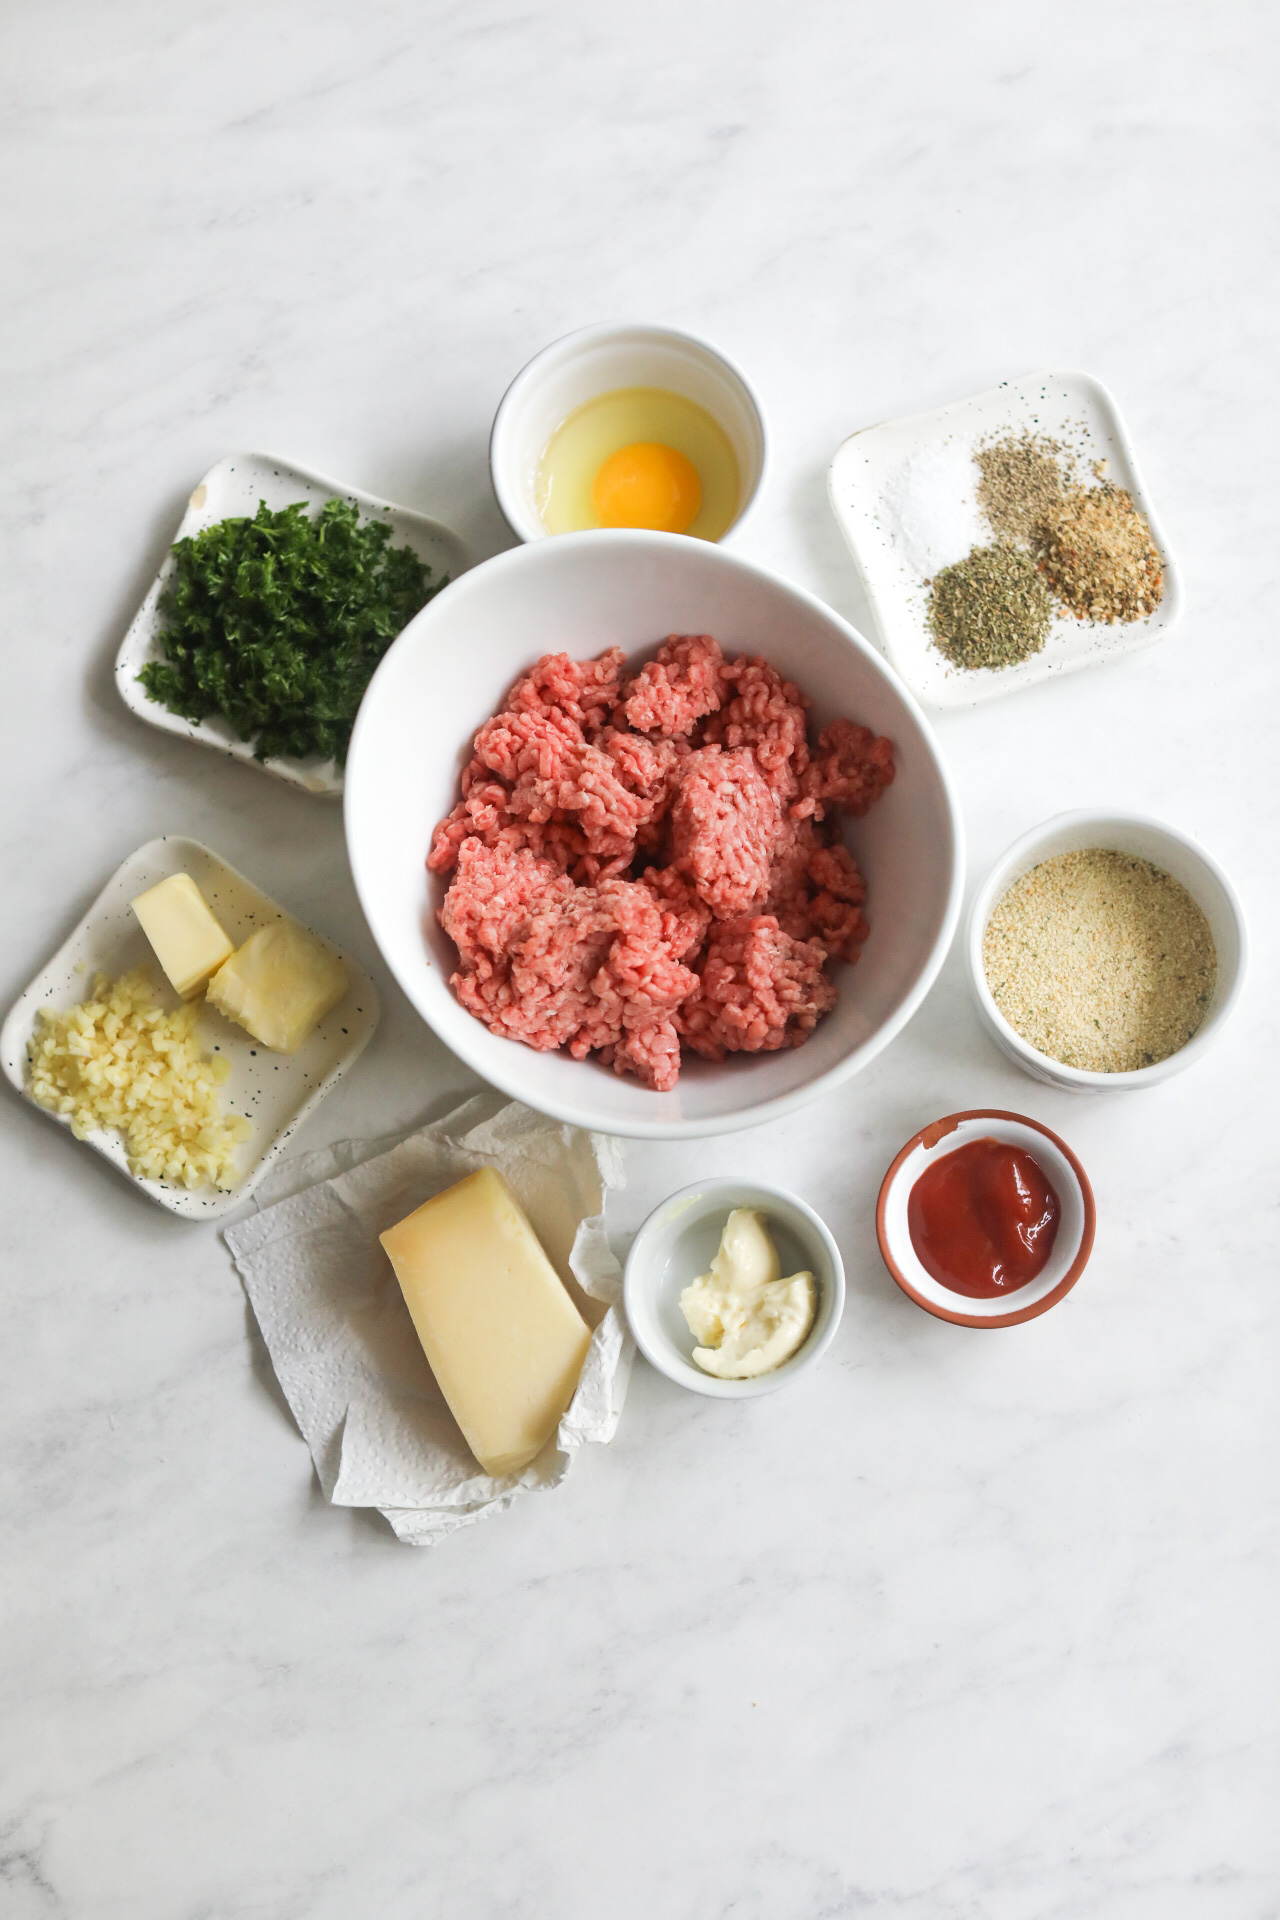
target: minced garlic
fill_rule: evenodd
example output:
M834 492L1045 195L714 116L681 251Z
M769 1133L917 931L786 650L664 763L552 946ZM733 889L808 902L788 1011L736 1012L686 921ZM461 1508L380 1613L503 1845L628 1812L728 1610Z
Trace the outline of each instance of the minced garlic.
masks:
M239 1176L233 1165L236 1147L251 1134L250 1122L240 1116L222 1117L217 1089L230 1075L226 1059L204 1055L196 1036L197 1007L186 1005L168 1013L156 1004L154 988L144 969L137 969L112 982L103 973L95 976L92 999L59 1014L41 1008L29 1049L29 1093L43 1107L70 1118L72 1132L80 1139L96 1129L117 1129L124 1138L129 1166L135 1177L161 1180L191 1188L207 1182L223 1189L233 1187Z

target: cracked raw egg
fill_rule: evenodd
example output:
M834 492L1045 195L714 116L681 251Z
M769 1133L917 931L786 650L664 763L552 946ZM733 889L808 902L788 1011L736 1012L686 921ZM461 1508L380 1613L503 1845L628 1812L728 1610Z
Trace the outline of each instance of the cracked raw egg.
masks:
M650 528L718 541L737 516L740 494L739 472L733 449L721 425L703 408L683 395L655 388L627 388L597 396L570 414L557 428L544 448L537 475L537 500L542 519L550 534L609 526Z
M684 533L690 527L701 505L701 486L696 469L678 450L658 443L638 442L620 449L601 463L592 485L592 505L601 527L635 527Z

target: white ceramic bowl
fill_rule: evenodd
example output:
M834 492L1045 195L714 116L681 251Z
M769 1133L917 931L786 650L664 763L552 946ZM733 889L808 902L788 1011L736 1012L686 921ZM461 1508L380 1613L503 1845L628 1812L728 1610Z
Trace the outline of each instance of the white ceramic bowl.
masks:
M670 1197L645 1220L632 1245L625 1267L624 1293L627 1318L638 1345L652 1365L677 1384L709 1397L732 1399L754 1398L792 1383L821 1357L834 1337L844 1306L845 1278L839 1248L821 1218L798 1197L783 1190L726 1178L693 1184ZM724 1380L705 1373L691 1360L695 1344L680 1307L680 1291L709 1269L730 1211L739 1207L755 1208L765 1215L785 1276L808 1268L814 1275L819 1297L813 1327L799 1352L772 1372L747 1380Z
M461 577L411 621L380 663L357 718L346 769L345 822L353 876L371 931L400 987L441 1038L484 1079L541 1112L602 1132L657 1139L715 1134L777 1117L843 1082L882 1050L918 1008L944 960L958 917L963 874L962 823L949 777L924 714L870 645L820 601L713 544L662 533L594 530L512 549ZM434 826L452 807L475 730L495 711L516 675L549 650L586 658L615 643L637 658L673 632L714 634L728 651L760 652L813 697L815 726L844 713L893 739L896 781L863 819L849 823L846 838L868 882L871 933L857 967L839 970L840 1002L799 1049L684 1065L677 1088L660 1095L594 1062L534 1050L492 1034L458 1004L448 984L457 956L435 917L445 888L423 865Z
M1243 988L1247 967L1247 933L1241 904L1226 874L1203 848L1179 830L1138 813L1079 810L1055 816L1016 840L995 865L972 905L965 946L971 985L984 1025L1007 1056L1037 1080L1071 1091L1121 1091L1147 1088L1192 1066L1217 1039ZM983 940L992 912L1009 887L1038 864L1060 854L1086 849L1110 849L1152 862L1183 885L1206 915L1217 953L1217 975L1213 997L1200 1027L1183 1048L1153 1065L1128 1072L1109 1073L1081 1070L1056 1061L1029 1044L1002 1016L987 984L982 957Z
M1033 1119L998 1110L974 1110L949 1116L922 1130L902 1148L884 1177L877 1205L877 1237L886 1266L901 1289L920 1306L938 1318L970 1327L993 1328L1020 1324L1047 1311L1069 1292L1087 1264L1095 1234L1095 1205L1090 1183L1078 1159L1058 1136ZM1029 1152L1044 1171L1058 1197L1061 1211L1052 1253L1038 1277L1015 1292L990 1298L969 1298L942 1285L922 1266L911 1243L907 1211L910 1192L928 1165L972 1141L991 1137Z
M549 537L535 501L539 460L553 432L573 410L602 394L631 386L657 387L681 394L709 412L728 436L737 460L741 489L739 509L728 533L738 531L760 492L766 467L766 435L761 407L745 376L719 350L695 336L665 327L597 325L578 330L547 346L524 367L509 387L495 415L490 442L491 477L498 503L513 532L525 542Z

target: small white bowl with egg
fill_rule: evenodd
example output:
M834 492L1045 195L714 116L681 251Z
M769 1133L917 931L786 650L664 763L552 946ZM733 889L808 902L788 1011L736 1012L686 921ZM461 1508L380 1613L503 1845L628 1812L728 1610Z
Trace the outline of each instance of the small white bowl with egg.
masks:
M655 1368L679 1386L715 1399L745 1399L769 1393L794 1382L820 1359L834 1338L844 1307L845 1279L842 1258L833 1236L818 1215L793 1193L763 1185L724 1178L698 1182L669 1197L645 1219L631 1246L625 1267L624 1290L627 1319L640 1350ZM760 1214L777 1254L780 1275L784 1280L806 1271L813 1276L816 1310L802 1344L782 1363L752 1377L724 1378L706 1371L692 1358L698 1344L682 1309L681 1294L712 1268L731 1212L747 1208Z
M718 349L694 335L655 325L596 325L577 330L545 347L516 376L499 406L490 436L490 468L495 495L505 519L520 541L539 541L560 530L544 519L545 457L552 442L581 410L607 396L639 392L688 402L718 433L735 472L734 499L723 513L727 523L719 533L700 534L698 521L686 530L696 537L723 538L741 528L760 493L766 469L767 448L764 419L758 399L743 373ZM637 426L618 441L679 438L652 423L658 416L640 409ZM686 448L705 488L708 480L695 444ZM602 443L597 454L616 450ZM611 524L654 524L632 521Z

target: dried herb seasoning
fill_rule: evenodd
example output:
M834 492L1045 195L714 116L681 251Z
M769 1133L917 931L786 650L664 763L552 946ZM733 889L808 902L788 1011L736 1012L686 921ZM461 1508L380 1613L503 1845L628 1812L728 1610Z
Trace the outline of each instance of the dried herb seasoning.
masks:
M253 741L256 758L331 756L342 766L358 706L374 670L393 639L445 581L430 583L431 570L407 546L392 547L390 526L381 520L360 524L355 503L331 497L313 519L302 502L274 512L262 501L254 518L231 517L174 545L175 567L161 598L160 659L147 664L137 676L151 698L193 723L223 715L242 740Z
M1007 667L1043 649L1051 623L1052 607L1049 592L1030 553L1007 544L975 548L966 559L941 570L932 581L928 617L935 643L953 664L966 669Z

